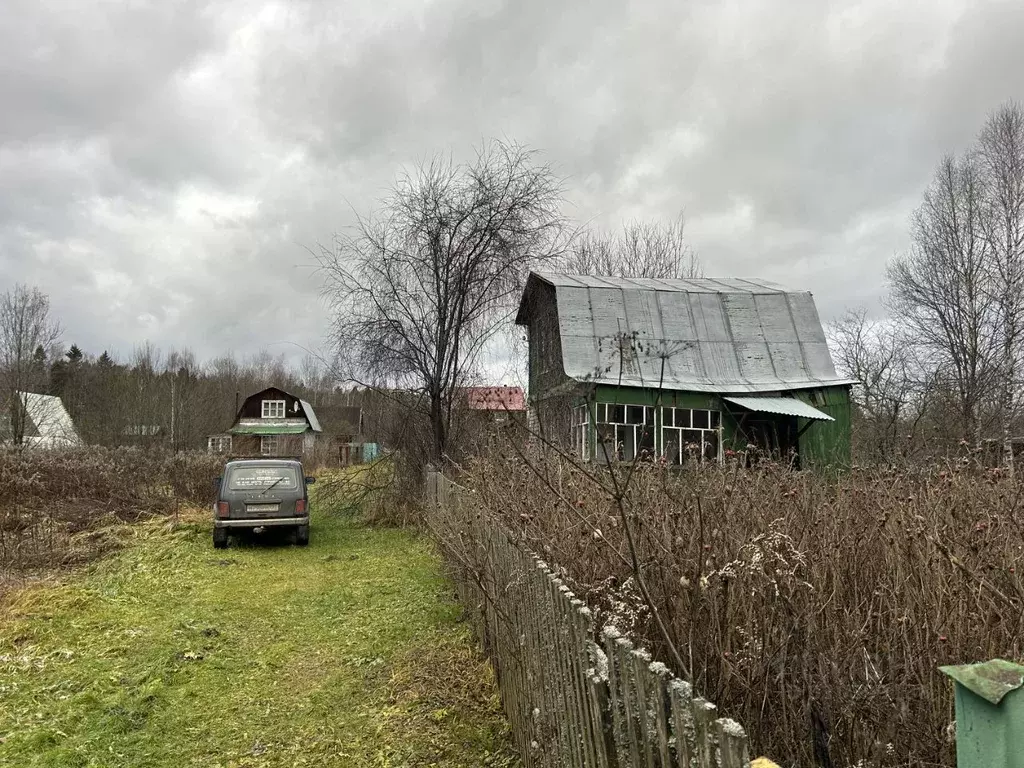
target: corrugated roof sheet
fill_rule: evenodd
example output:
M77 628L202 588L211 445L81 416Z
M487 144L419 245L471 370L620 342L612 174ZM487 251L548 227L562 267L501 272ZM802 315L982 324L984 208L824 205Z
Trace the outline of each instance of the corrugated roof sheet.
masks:
M524 325L539 281L555 288L564 370L569 377L582 381L677 390L730 393L765 392L854 383L836 374L811 293L795 291L765 280L728 278L677 280L602 277L531 273L516 320Z
M299 399L313 432L318 432L318 433L323 431L320 423L311 405L307 401Z
M808 404L794 398L782 397L752 396L748 397L722 397L727 401L752 411L793 416L814 420L835 421L833 417L819 410Z

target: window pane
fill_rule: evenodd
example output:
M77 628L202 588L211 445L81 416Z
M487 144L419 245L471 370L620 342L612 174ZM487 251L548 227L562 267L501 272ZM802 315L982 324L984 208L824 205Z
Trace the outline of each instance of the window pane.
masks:
M601 403L597 405L597 420L601 422L607 422L607 407L605 403Z
M620 426L616 428L616 438L619 445L619 455L621 460L629 461L636 457L636 450L634 428L630 426Z
M717 461L719 454L719 433L714 431L709 431L704 433L704 456L706 460L713 461Z
M640 441L641 457L648 459L654 458L655 453L655 435L653 426L644 426L637 429L640 434Z
M609 417L608 421L620 424L625 423L625 405L608 405Z
M613 426L605 424L599 424L597 427L597 433L599 441L607 442L611 442L615 440L615 429Z
M710 428L709 417L709 411L705 410L694 410L692 413L692 427L695 429L706 429Z
M675 429L666 429L663 431L664 451L664 455L671 464L680 464L681 460L680 431Z
M297 488L297 476L294 469L287 467L271 467L267 468L235 468L229 471L227 478L228 487L234 490L241 490L251 488L265 488L273 484L275 488L292 489Z
M701 456L702 446L702 432L698 430L681 430L683 445L684 462L691 461Z
M642 406L627 406L627 423L634 424L643 424L643 416L644 410Z
M675 427L681 427L688 428L691 426L690 419L690 410L688 409L677 408L675 411Z
M719 429L721 422L721 415L719 411L710 411L710 421L712 429Z
M649 406L644 408L645 422L646 424L653 425L654 423L654 413L655 409Z

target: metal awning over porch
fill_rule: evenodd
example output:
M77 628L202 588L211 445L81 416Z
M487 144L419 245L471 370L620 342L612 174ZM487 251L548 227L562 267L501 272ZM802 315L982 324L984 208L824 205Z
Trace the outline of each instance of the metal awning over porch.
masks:
M734 404L751 411L791 416L814 420L835 421L833 417L800 400L787 397L766 397L749 396L745 397L722 397L725 401Z

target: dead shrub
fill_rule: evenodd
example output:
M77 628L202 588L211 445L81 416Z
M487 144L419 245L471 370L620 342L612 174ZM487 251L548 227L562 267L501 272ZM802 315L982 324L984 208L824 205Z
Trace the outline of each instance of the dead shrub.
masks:
M631 615L631 631L663 661L671 656L637 592L623 529L623 513L634 534L641 574L697 689L746 726L755 750L785 764L815 765L813 740L828 740L833 765L892 766L953 765L955 748L945 734L953 716L951 682L937 671L938 665L1024 656L1024 584L1018 571L1024 545L1023 484L996 472L933 469L912 471L858 470L830 478L766 464L745 471L737 465L680 470L652 464L616 470L615 483L606 469L578 468L561 459L538 459L532 467L518 457L471 463L458 481L470 487L476 513L503 523L549 562L557 563L599 612ZM613 488L625 487L621 510Z
M116 521L134 521L143 516L169 514L181 504L211 504L214 492L213 482L223 462L216 457L195 453L168 455L128 448L116 449L90 448L54 451L0 451L0 576L8 580L18 575L88 559L90 551L99 554L109 548L105 536L78 536Z

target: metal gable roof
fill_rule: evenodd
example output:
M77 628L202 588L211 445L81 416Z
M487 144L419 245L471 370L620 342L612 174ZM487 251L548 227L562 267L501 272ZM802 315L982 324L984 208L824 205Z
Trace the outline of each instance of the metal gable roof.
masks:
M80 445L81 441L71 418L59 397L27 392L18 392L19 396L22 397L27 415L38 434L26 441L34 444L49 447L61 445Z
M811 293L794 291L769 281L736 278L673 280L579 276L532 273L516 321L527 323L530 296L540 281L555 288L564 371L570 378L589 382L678 390L729 393L765 392L854 383L836 374Z
M311 405L306 400L299 400L310 425L313 431L318 433L323 431L320 423Z

